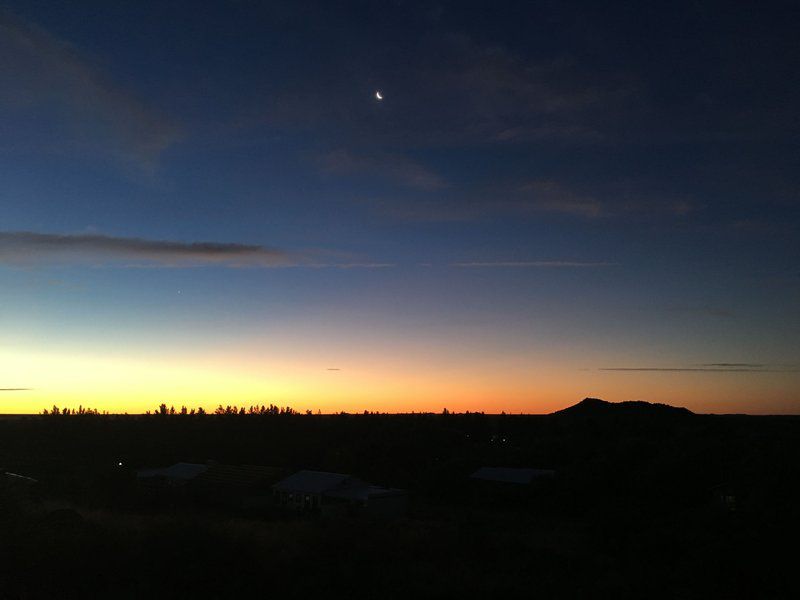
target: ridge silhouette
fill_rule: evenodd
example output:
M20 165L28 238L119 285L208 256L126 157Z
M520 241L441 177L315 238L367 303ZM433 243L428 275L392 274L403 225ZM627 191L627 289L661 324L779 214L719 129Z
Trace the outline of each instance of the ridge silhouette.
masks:
M660 403L652 403L644 401L627 401L614 403L591 397L587 397L578 403L564 409L551 413L551 415L558 416L595 417L613 416L654 417L660 416L671 417L695 415L692 411L684 407L677 407Z

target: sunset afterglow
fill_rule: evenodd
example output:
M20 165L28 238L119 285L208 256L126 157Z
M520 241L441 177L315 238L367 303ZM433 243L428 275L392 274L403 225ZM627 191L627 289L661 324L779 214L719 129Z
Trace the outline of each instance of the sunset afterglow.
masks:
M197 12L169 2L154 14L100 2L83 12L10 1L0 11L0 125L2 129L0 255L0 413L36 413L55 404L140 414L160 404L198 406L274 404L315 411L549 413L591 395L613 401L638 399L680 405L699 412L796 413L800 410L800 307L797 123L786 111L800 102L791 74L758 67L790 51L788 38L748 30L754 41L741 45L735 29L714 28L715 43L692 43L689 51L670 32L682 30L680 12L633 16L624 11L510 6L494 11L414 9L404 5L343 10L322 6L309 10L256 3L212 4Z

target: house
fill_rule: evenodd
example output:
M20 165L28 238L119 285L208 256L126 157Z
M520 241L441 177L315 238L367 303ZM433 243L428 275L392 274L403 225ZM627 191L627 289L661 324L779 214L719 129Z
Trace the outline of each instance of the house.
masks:
M213 464L204 471L195 476L188 484L192 496L198 500L205 503L246 509L263 508L272 502L271 486L284 474L282 470L270 467L254 465L235 465Z
M272 502L271 485L281 477L283 471L270 467L254 465L231 465L221 464L211 461L207 464L187 463L176 463L167 467L143 469L137 471L137 481L140 489L146 497L176 500L180 499L231 508L248 509L265 507Z
M360 514L371 516L400 516L406 511L407 495L405 490L386 488L368 483L350 475L317 471L301 470L280 481L272 486L276 501L281 506L295 510L316 512L327 515Z
M278 503L283 506L300 510L312 510L321 508L326 494L337 491L341 491L351 488L358 488L367 484L349 475L336 473L306 470L301 470L278 482L271 487Z
M481 481L522 485L529 485L536 482L554 478L555 474L555 470L545 469L523 468L493 467L481 467L470 475L471 479Z

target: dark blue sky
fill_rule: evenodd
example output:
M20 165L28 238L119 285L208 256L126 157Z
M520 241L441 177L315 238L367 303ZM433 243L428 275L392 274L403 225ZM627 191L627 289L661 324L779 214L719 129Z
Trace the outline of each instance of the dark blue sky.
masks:
M798 6L790 3L402 2L27 2L0 3L0 320L4 333L0 387L33 389L2 395L0 413L87 396L99 403L138 411L157 395L189 402L286 400L312 408L546 410L585 395L682 403L705 411L796 412L800 406L800 155ZM94 377L99 360L112 360L107 380ZM212 383L188 385L197 372L214 373Z

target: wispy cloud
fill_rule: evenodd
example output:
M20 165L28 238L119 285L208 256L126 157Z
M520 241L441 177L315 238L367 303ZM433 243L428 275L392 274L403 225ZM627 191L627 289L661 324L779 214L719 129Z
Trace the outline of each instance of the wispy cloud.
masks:
M598 371L641 372L704 372L727 373L770 373L795 372L797 369L783 368L770 368L764 365L759 365L747 363L709 363L708 366L694 367L613 367L598 368Z
M462 268L598 268L612 266L616 266L618 263L604 262L592 262L576 261L554 260L546 261L485 261L463 262L452 263L452 266Z
M524 183L519 189L523 197L515 202L518 209L528 212L539 212L560 213L589 218L601 216L607 208L596 198L590 195L583 194L572 189L560 182L552 179L544 179Z
M763 368L767 365L756 363L736 363L722 362L720 363L705 363L700 366L705 367L730 368Z
M376 175L380 177L407 187L422 190L438 190L447 186L446 181L432 170L409 158L398 154L380 154L358 155L344 149L340 149L325 154L321 159L321 165L324 172L341 175Z
M7 10L0 8L0 106L8 115L30 110L45 111L51 117L58 115L63 121L59 135L46 134L42 143L53 145L64 144L65 140L74 145L99 147L124 159L148 168L153 166L161 152L179 138L178 126L138 99L131 92L114 83L97 67L68 42L31 23L23 21Z
M672 196L650 189L646 183L621 180L593 183L589 189L586 185L579 185L564 179L540 178L534 180L488 192L486 202L489 207L522 216L534 216L540 214L558 214L586 219L604 218L608 219L677 218L684 217L697 210L698 206L689 198ZM501 200L491 200L498 196Z
M637 185L627 181L595 183L590 190L584 185L576 185L565 180L546 177L524 181L491 183L483 186L452 186L435 195L372 200L369 204L372 210L392 218L413 221L445 222L450 221L470 221L512 217L526 219L536 219L546 216L571 218L585 220L608 219L630 219L679 218L684 217L699 208L688 199L668 196L649 190L645 184Z
M682 313L725 318L731 318L736 316L734 312L726 308L706 305L704 306L675 306L669 307L665 310L675 313Z
M31 388L0 388L0 392L15 392L26 391L30 391L33 389Z

